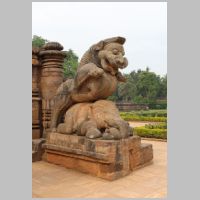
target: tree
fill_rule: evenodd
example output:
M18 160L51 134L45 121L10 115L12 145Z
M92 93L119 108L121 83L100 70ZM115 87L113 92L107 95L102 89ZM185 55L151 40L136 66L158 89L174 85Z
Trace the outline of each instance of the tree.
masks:
M161 98L166 98L167 96L167 75L166 75L160 79L160 88L158 97Z
M116 92L109 98L110 100L119 101L129 102L140 103L155 103L157 99L161 98L165 99L167 95L167 74L166 76L161 78L161 77L153 72L150 72L150 70L148 67L144 70L139 69L136 71L132 71L132 72L128 74L124 74L125 78L126 76L126 81L127 82L118 84L117 92Z
M134 79L135 77L133 78L134 75L128 74L123 75L126 77L126 82L124 83L119 84L118 89L118 95L120 99L120 101L130 102L134 100L133 99L136 94L136 88L134 83L135 83Z
M49 41L45 39L40 36L34 35L32 39L32 45L33 47L37 47L41 48L44 44L48 42Z
M77 70L78 64L78 56L72 51L74 50L69 49L69 51L67 51L67 55L65 59L64 60L64 74L65 78L74 78Z
M147 71L142 71L139 75L139 76L137 84L137 95L141 95L145 101L146 100L148 102L155 101L158 95L158 93L160 89L160 77L153 72L150 72L146 70Z

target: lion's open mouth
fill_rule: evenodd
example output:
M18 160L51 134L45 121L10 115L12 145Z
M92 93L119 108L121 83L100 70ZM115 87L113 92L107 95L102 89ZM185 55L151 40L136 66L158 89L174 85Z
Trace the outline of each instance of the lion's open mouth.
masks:
M112 63L112 65L107 58L106 60L105 58L105 64L109 67L115 69L119 68L118 67L118 66Z

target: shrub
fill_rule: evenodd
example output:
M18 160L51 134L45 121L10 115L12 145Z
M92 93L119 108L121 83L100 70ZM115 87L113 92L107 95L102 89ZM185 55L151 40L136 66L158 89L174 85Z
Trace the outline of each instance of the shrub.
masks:
M140 116L156 117L167 117L167 110L150 110L146 111L134 111L130 113L133 113Z
M167 117L167 110L142 110L140 111L135 111L125 112L121 112L122 115L136 115L150 117Z
M142 137L152 138L163 139L167 139L167 129L150 129L143 127L135 127L134 129L134 133L139 136Z
M167 123L160 123L158 124L147 124L146 123L145 128L152 129L167 129Z
M148 104L148 107L151 109L167 109L167 103L150 103L152 104Z
M165 117L147 117L143 116L131 115L126 115L120 114L120 115L122 118L123 119L127 121L144 121L159 122L166 122L167 120L167 118Z
M165 110L149 110L147 111L138 111L124 112L120 112L120 116L125 120L130 121L144 121L161 122L166 122L167 120L167 111Z

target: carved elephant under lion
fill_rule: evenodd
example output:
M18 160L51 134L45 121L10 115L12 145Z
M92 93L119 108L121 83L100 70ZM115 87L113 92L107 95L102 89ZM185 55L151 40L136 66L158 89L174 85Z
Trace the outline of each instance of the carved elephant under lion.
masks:
M126 138L133 134L132 128L129 125L129 124L120 117L118 110L113 102L106 100L99 100L93 103L78 103L73 106L67 111L65 115L65 122L58 125L57 132L65 134L76 134L87 137L93 139L101 137L104 139L117 139Z

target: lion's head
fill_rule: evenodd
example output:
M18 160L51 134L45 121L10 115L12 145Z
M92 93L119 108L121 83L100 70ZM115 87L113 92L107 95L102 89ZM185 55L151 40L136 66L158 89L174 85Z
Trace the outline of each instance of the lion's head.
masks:
M84 64L91 62L95 64L99 67L104 69L105 71L109 72L113 75L114 75L118 72L118 68L124 68L128 65L128 61L127 58L124 57L125 52L124 51L123 45L125 42L125 38L121 37L114 37L112 38L106 39L101 41L96 44L92 45L88 52L84 55L81 61L81 66Z

